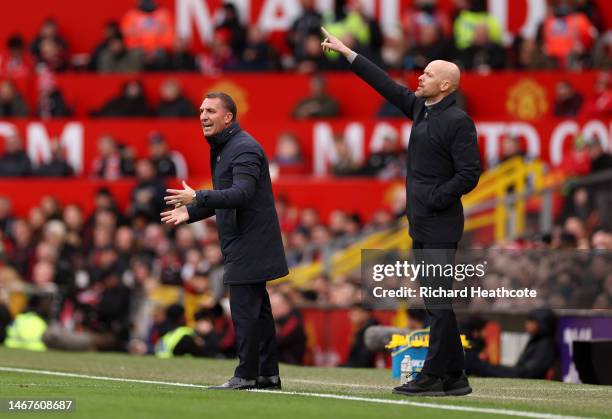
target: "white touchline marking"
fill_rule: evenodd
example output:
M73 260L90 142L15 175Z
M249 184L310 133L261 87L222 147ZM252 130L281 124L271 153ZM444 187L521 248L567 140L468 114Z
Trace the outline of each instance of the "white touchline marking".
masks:
M405 400L370 398L365 397L319 393L302 392L275 390L257 390L255 389L248 392L259 392L269 394L289 395L307 397L312 397L366 402L373 403L399 405L404 405L444 410L491 414L526 417L542 419L592 419L592 418L523 411L512 410L504 409L449 405ZM80 378L97 380L162 385L192 388L200 388L207 389L207 385L149 380L87 375L83 374L54 371L7 367L0 367L0 371L24 373L65 377Z

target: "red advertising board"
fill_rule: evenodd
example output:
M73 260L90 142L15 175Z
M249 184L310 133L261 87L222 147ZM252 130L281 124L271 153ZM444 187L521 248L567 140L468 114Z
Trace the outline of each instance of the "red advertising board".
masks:
M289 119L296 104L309 94L309 77L304 75L267 73L263 74L234 74L221 77L208 77L197 75L148 74L139 76L82 74L59 74L56 78L58 86L63 93L66 101L74 109L76 117L86 117L90 112L98 109L107 101L120 93L123 83L136 78L143 82L147 98L153 111L158 104L160 84L170 76L180 82L187 97L198 107L206 93L212 91L225 91L237 101L239 117L244 123L284 120ZM466 100L468 113L474 118L481 119L513 118L520 120L537 121L552 115L556 83L567 79L588 102L594 95L594 86L598 73L594 71L576 73L543 71L539 72L500 72L484 76L465 73L462 77L460 90ZM356 76L349 72L326 74L328 91L338 101L341 118L373 118L384 100L379 95ZM19 88L26 95L30 109L36 109L37 80L33 77L19 82ZM416 74L405 74L405 78L409 86L416 86Z
M209 155L208 148L197 121L156 120L88 120L79 120L27 121L0 121L0 152L3 147L2 137L16 131L24 140L30 157L36 162L44 161L50 156L50 140L57 137L64 146L69 161L83 179L90 177L92 164L97 154L97 140L104 134L110 134L119 141L132 147L137 157L147 157L148 134L156 130L165 136L170 148L183 155L188 167L188 177L209 177ZM369 118L308 121L301 122L279 117L272 123L267 120L250 120L242 124L262 145L270 160L274 160L276 141L280 134L287 131L297 134L309 172L318 176L327 175L335 154L333 137L335 133L342 134L349 145L356 161L364 162L368 155L378 148L384 137L391 135L399 137L398 148L408 146L411 124L408 119L390 120L377 120ZM592 138L598 138L606 149L612 149L612 119L570 119L548 118L536 122L508 119L476 120L484 168L492 167L499 160L504 135L513 135L519 138L526 153L530 158L538 158L555 166L559 165L572 147L574 138L579 135Z

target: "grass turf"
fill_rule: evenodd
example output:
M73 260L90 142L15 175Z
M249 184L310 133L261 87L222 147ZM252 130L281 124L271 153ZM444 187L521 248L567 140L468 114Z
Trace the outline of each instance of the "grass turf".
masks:
M211 391L194 387L180 387L157 384L99 380L87 378L67 377L0 371L0 398L72 398L76 400L76 412L68 414L70 418L149 418L153 417L258 418L374 418L398 418L413 415L424 418L447 417L487 417L489 413L451 411L419 406L382 404L362 401L319 398L289 394L270 394L254 392ZM423 398L410 398L391 394L389 389L398 383L391 379L389 370L293 367L282 365L281 370L284 391L319 393L481 408L505 409L556 414L595 417L612 417L612 387L577 385L538 380L492 379L472 378L471 383L475 393L467 397ZM236 362L229 361L182 358L160 360L153 357L136 357L122 354L50 352L39 353L0 348L0 367L10 367L67 372L86 375L205 385L221 383L231 376ZM41 417L42 413L24 414L18 417Z

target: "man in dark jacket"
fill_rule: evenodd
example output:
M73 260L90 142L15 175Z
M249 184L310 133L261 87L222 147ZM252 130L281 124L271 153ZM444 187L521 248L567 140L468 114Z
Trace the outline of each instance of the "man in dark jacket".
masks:
M555 364L558 359L558 354L555 336L556 330L556 316L550 309L536 309L531 311L525 324L525 329L530 337L516 364L512 366L494 365L481 360L478 356L477 351L471 350L467 352L466 361L468 372L477 376L490 377L517 378L529 378L540 379L545 378L548 372Z
M32 171L32 165L29 157L25 151L24 151L21 139L17 134L7 136L6 141L5 141L4 154L0 156L0 177L14 177L29 176Z
M478 151L475 125L466 113L455 106L456 92L459 85L460 73L456 65L446 61L437 60L429 63L420 77L417 90L413 92L395 82L379 68L364 57L356 53L323 29L325 38L321 46L343 54L351 64L349 68L413 121L407 154L406 191L407 195L409 230L417 263L441 265L453 264L457 245L463 233L464 220L461 196L472 190L477 184L481 170ZM463 371L465 360L451 298L424 298L431 325L428 355L422 370L415 380L394 389L394 393L409 395L436 396L470 394L471 388ZM435 281L440 288L451 289L453 277L420 276L421 283Z
M183 182L184 190L168 189L170 195L165 198L168 205L176 206L173 210L162 213L162 222L173 224L184 222L195 222L215 215L224 259L224 283L229 286L231 311L236 337L239 364L233 377L224 384L213 388L222 389L280 388L276 342L276 334L266 282L288 274L278 218L275 208L267 159L259 143L240 127L236 120L237 110L234 100L226 93L209 93L200 107L200 119L204 135L210 146L211 168L214 189L194 191Z

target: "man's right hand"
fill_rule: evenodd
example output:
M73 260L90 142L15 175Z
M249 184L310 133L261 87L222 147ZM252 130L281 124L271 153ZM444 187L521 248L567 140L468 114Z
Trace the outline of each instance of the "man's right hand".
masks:
M341 41L336 37L332 35L323 27L321 27L321 31L324 33L325 38L321 44L322 48L338 52L348 58L348 55L353 51L349 48Z
M186 206L181 206L172 210L164 212L160 214L162 218L161 219L162 223L177 225L189 220L189 214Z

